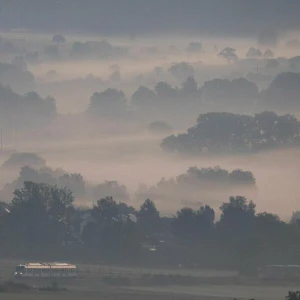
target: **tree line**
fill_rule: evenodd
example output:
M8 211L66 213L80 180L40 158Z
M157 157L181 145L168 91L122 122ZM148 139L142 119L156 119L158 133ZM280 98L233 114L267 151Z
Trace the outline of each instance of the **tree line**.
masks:
M0 168L0 171L9 173L13 172L17 174L16 179L11 182L5 184L4 188L0 191L0 197L3 199L9 199L13 195L13 191L22 187L25 181L30 181L63 187L67 187L80 202L90 202L98 197L102 198L108 195L112 196L117 201L121 201L126 202L130 200L133 202L142 201L147 198L158 200L162 203L174 202L179 203L181 202L194 203L207 200L204 198L210 193L211 204L219 203L219 193L224 192L229 195L230 190L234 189L237 193L243 193L246 189L254 191L256 188L256 181L252 172L240 169L229 171L218 166L207 168L200 168L196 166L190 167L186 172L170 178L161 178L157 183L150 186L140 183L134 195L131 196L126 186L115 180L108 180L98 183L93 184L89 182L79 173L70 173L62 169L54 169L47 167L46 162L43 158L34 153L13 153L3 164ZM199 193L205 193L205 195L199 195Z
M108 262L145 265L161 265L195 267L207 267L237 269L242 273L255 273L256 267L266 264L299 264L300 231L299 218L294 214L290 223L284 222L276 215L267 212L257 213L253 202L241 196L232 196L220 206L218 211L207 205L203 205L196 209L185 207L176 212L173 216L167 217L159 212L152 200L146 199L137 210L123 202L117 202L111 197L102 198L95 202L92 208L85 209L74 206L74 196L70 190L52 185L28 181L20 188L15 190L12 201L6 204L1 203L0 220L1 257L14 257L32 259L74 259L87 262Z
M206 111L243 112L255 112L262 111L266 109L273 110L290 111L299 107L299 102L298 95L300 91L299 85L300 81L299 73L285 72L276 76L267 89L263 89L260 93L256 84L244 78L240 78L231 80L218 78L204 82L200 88L194 77L190 76L184 81L180 87L174 87L166 82L159 82L155 85L154 90L144 86L140 86L132 95L130 103L126 98L124 92L114 89L108 89L102 92L94 93L91 98L90 105L87 112L93 115L100 116L112 116L119 117L130 112L135 112L142 115L147 114L151 118L159 116L160 111L173 113L175 117L179 109L182 114L187 110Z
M161 145L162 149L167 151L187 154L220 153L246 153L259 151L269 149L299 145L300 131L299 121L293 116L289 114L283 115L278 115L273 112L266 111L253 116L228 113L219 113L215 112L202 114L198 117L196 125L190 128L184 133L169 136L162 140Z

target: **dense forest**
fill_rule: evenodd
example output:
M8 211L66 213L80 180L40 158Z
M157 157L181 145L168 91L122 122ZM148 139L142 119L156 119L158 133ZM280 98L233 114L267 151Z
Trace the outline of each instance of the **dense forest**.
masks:
M195 209L184 207L178 211L171 217L162 216L152 200L146 199L137 210L123 202L117 202L110 196L99 199L90 210L74 207L74 196L69 189L43 183L26 181L22 187L16 189L12 200L8 203L1 203L0 218L1 257L21 257L46 259L55 258L63 259L67 257L86 262L108 262L128 264L159 265L239 269L242 273L253 273L259 265L273 263L292 264L299 259L299 242L300 232L298 212L293 213L290 223L283 222L278 216L267 212L257 213L253 202L241 196L233 196L228 199L223 199L223 204L219 207L220 217L216 219L216 211L208 205L203 205ZM235 176L231 174L225 176Z

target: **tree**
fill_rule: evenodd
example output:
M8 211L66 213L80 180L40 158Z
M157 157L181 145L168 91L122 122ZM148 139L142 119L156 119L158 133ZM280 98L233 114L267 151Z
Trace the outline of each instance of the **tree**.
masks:
M273 58L274 56L274 54L272 50L268 49L264 52L263 56L266 58Z
M70 223L70 213L72 212L74 199L72 195L71 191L42 183L35 183L30 181L26 181L23 188L14 190L14 197L11 204L11 212L9 216L9 221L15 237L24 243L34 243L44 245L60 246L64 239L69 229Z
M156 96L155 92L144 86L140 86L137 91L133 92L132 99L131 103L134 108L140 111L148 113L153 110L156 104Z
M177 212L173 220L172 225L173 232L176 236L187 240L192 239L194 242L196 238L207 238L212 231L214 227L214 221L215 215L214 211L211 207L207 206L201 206L198 212L190 208L184 208Z
M232 81L225 79L219 79L217 78L212 80L204 82L204 83L201 89L201 94L203 101L208 107L212 107L216 110L228 111L233 112L233 110L238 110L239 113L243 109L248 110L254 110L255 104L259 97L259 93L258 88L256 84L244 78L233 79Z
M183 96L197 96L198 90L198 85L194 77L190 76L182 83L182 85L181 92Z
M58 178L58 183L61 187L65 187L72 191L75 197L80 197L85 195L85 183L83 178L81 174L77 173L69 174L66 173Z
M236 49L229 47L227 47L223 49L219 52L218 56L219 56L227 60L229 62L227 63L232 63L237 61L238 59L238 57L236 53L235 54L236 50Z
M171 85L165 82L158 82L155 87L155 91L157 95L157 97L159 97L161 101L165 101L169 99L170 99L174 100L175 94L176 96L176 91L173 89Z
M195 236L196 231L197 233L196 220L196 213L193 209L189 208L183 208L179 211L177 211L176 215L173 220L172 227L173 232L176 236L188 239L192 237L190 236Z
M141 227L142 231L149 235L150 235L155 232L158 228L159 218L159 213L153 201L149 199L146 199L144 203L141 206L139 211L137 215L138 217L138 222Z
M267 89L261 92L262 105L268 108L274 109L278 109L282 110L288 108L297 109L300 104L299 98L300 86L300 73L285 72L277 75L271 83Z
M20 152L22 153L14 153L5 161L1 167L1 168L6 169L18 169L18 170L22 167L27 166L35 168L38 168L45 167L46 163L45 159L44 159L40 156L38 154L34 153Z
M289 291L289 292L285 299L288 300L299 300L300 298L300 291Z
M300 211L294 211L292 214L290 221L290 224L300 224Z
M181 62L179 63L174 63L168 70L174 77L179 79L182 80L183 80L191 76L194 76L195 71L193 66L190 64L186 62Z
M249 203L245 197L239 196L233 197L233 196L229 198L229 203L223 203L220 207L221 213L220 220L218 224L219 228L223 230L227 231L227 233L231 232L232 234L236 233L241 234L246 234L252 227L255 217L255 205L251 200Z
M249 48L247 53L246 56L250 58L255 57L262 57L262 53L260 49L257 49L253 47L252 47L250 48Z
M92 213L96 220L101 223L103 222L107 222L109 223L114 221L117 220L119 212L117 203L114 201L112 197L107 197L101 199L97 201L97 204L93 207L93 211Z
M66 43L66 38L61 34L55 34L52 38L52 42L54 43L61 44Z
M91 96L89 107L87 111L90 115L96 116L116 117L120 117L125 115L127 111L127 105L125 95L123 92L118 90L109 88L104 91L100 93L95 93Z
M225 152L229 153L240 152L252 152L267 149L291 145L297 145L300 132L300 128L298 120L294 117L288 114L280 116L272 112L265 111L254 116L243 115L228 113L213 113L201 114L198 119L196 125L188 129L186 133L182 133L177 136L172 135L162 140L161 147L166 151L172 151L184 154L202 154L208 152L212 153Z

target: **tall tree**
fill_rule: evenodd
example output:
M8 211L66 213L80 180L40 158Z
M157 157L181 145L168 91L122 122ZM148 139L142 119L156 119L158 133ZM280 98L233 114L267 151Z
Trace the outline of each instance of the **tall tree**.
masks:
M70 223L70 215L73 210L73 197L71 191L65 188L60 188L42 183L37 183L26 181L23 188L14 190L14 197L11 204L11 212L9 216L10 225L17 237L25 243L30 242L47 245L60 245L69 229Z
M138 213L138 221L141 227L141 230L150 235L155 232L158 228L159 224L159 217L160 219L159 213L153 201L149 199L146 199L144 203L142 204Z

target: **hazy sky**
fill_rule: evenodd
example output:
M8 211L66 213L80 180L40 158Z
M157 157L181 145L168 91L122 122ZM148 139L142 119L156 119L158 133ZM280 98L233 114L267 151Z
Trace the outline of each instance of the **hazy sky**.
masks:
M9 29L21 27L38 30L51 30L92 31L102 34L132 34L149 33L160 34L166 32L205 33L209 35L219 35L223 34L236 36L255 35L263 29L281 31L300 28L299 12L300 8L300 1L296 0L215 0L116 0L58 0L54 1L38 0L0 0L0 27Z

